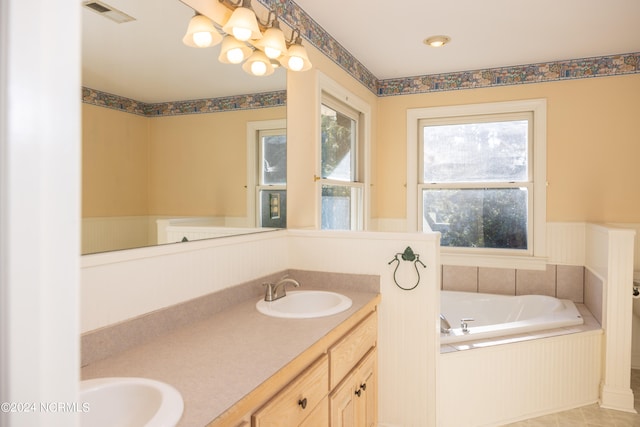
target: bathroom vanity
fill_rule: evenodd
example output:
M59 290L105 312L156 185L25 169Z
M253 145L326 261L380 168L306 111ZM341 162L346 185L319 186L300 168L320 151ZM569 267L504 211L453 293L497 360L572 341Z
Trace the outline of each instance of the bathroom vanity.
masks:
M98 360L89 360L81 370L82 379L102 377L144 377L166 382L181 392L184 402L184 411L179 426L241 427L292 426L367 426L377 424L377 308L380 302L378 289L343 286L338 291L354 301L350 309L336 315L310 319L285 319L266 316L256 310L257 297L251 296L236 304L229 304L219 312ZM104 334L105 338L94 340L94 344L113 338L113 334Z
M286 385L274 383L274 388L285 385L251 416L253 427L262 427L278 425L289 426L328 426L331 418L331 426L377 426L377 354L376 350L377 330L377 311L360 313L367 316L335 343L331 344L332 339L324 341L331 346L325 349L326 344L319 347L322 352L319 358L312 363L295 379ZM265 400L270 393L260 396L256 394L257 401ZM238 425L248 425L248 415ZM224 425L213 422L212 426Z

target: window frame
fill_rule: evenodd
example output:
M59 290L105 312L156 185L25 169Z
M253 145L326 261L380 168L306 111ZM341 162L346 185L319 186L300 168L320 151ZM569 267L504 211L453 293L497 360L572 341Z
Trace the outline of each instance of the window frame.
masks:
M270 186L261 186L260 181L261 166L259 165L260 153L260 132L281 129L285 129L285 134L287 129L286 119L276 119L272 120L250 121L246 125L246 139L247 149L246 180L247 226L252 227L260 227L260 223L261 219L258 210L260 206L260 190L265 188L286 190L286 184L277 188Z
M407 231L422 231L422 191L425 187L422 183L421 148L420 122L424 120L469 122L471 118L506 116L513 114L530 113L531 117L530 133L532 140L529 145L529 156L531 189L529 210L530 220L528 226L528 250L480 248L441 247L442 264L455 265L474 265L490 267L503 267L542 269L545 265L546 243L546 99L541 99L528 100L413 109L407 111Z
M346 187L359 192L361 196L357 200L351 199L351 215L350 222L352 231L366 230L368 225L369 209L369 189L367 184L369 180L370 147L370 133L371 109L368 103L363 100L323 74L319 72L318 81L318 108L317 112L318 128L316 153L317 157L315 174L317 207L316 212L316 219L317 229L322 229L322 185ZM322 178L322 163L321 108L323 104L351 118L356 120L356 142L355 152L351 159L355 174L355 180L349 181Z

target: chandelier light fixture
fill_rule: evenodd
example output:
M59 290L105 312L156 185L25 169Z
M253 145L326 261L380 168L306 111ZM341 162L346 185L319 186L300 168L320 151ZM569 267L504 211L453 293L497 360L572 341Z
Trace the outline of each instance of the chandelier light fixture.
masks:
M292 30L290 40L286 39L274 10L270 10L265 23L260 20L251 6L251 0L216 0L233 12L226 22L215 22L196 11L194 16L190 21L186 33L183 38L183 43L189 47L204 48L211 47L221 44L218 60L223 63L232 64L242 64L242 69L250 75L259 76L266 76L272 74L277 66L282 66L292 71L306 71L312 67L302 41L300 32L297 28Z

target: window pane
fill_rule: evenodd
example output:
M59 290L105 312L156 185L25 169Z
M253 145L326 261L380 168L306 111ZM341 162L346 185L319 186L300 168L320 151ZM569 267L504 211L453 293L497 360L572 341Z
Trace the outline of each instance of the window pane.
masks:
M355 173L352 161L354 151L356 134L356 121L324 105L321 105L321 174L323 179L332 179L346 181L356 181Z
M260 140L262 155L262 168L261 185L286 185L286 135L281 135L275 135L261 136Z
M321 229L336 230L352 230L357 228L357 224L352 223L352 219L356 216L359 204L361 200L361 190L355 187L336 185L322 185Z
M423 190L423 208L424 216L423 221L434 231L442 232L441 246L516 249L527 249L527 204L528 190L519 188L502 188L498 189Z
M528 180L528 120L496 122L424 126L424 174L423 178L425 183L476 182L524 182Z

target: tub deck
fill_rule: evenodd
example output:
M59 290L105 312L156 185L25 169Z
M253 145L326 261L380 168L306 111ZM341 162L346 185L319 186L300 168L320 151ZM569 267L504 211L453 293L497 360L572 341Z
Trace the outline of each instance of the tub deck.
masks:
M584 304L574 303L584 320L583 324L573 326L542 330L528 333L515 334L468 341L456 343L444 344L440 345L440 352L441 354L487 347L550 337L589 331L601 329L601 326Z

